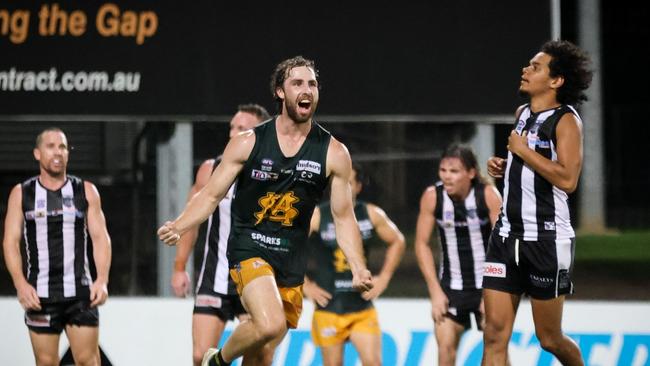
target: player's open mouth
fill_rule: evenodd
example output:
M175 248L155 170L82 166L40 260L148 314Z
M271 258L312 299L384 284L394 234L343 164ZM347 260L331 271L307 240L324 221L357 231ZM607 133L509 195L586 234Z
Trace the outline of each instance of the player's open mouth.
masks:
M310 110L311 106L311 101L307 99L303 99L298 102L298 107L302 110L306 110L306 111Z

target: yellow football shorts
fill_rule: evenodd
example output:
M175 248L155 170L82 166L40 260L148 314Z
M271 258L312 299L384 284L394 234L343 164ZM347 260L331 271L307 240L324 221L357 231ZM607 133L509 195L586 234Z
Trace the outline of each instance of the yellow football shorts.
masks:
M230 276L235 282L238 294L241 296L244 287L253 280L262 276L274 276L274 272L272 266L262 258L254 257L241 262L234 268L230 270ZM279 292L282 300L287 323L287 327L295 329L297 327L299 318L302 311L302 304L303 300L302 289L302 285L294 287L278 287Z
M375 335L381 335L376 309L371 308L362 311L344 314L339 314L321 310L315 310L313 316L311 333L314 344L319 347L324 347L343 343L349 339L351 333L365 333Z

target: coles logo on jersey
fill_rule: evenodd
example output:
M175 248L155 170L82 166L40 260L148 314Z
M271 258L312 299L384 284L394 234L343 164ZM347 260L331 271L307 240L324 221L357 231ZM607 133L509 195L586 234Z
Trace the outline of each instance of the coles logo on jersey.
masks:
M505 278L506 276L506 269L505 264L501 263L489 262L485 262L484 272L484 276L491 277L496 277Z
M296 166L296 171L306 171L311 172L316 174L320 174L321 172L321 165L320 163L309 160L299 160L298 164Z

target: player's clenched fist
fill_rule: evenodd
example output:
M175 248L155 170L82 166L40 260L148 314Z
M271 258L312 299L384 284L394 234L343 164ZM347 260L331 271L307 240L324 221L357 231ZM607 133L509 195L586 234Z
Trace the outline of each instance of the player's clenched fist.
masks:
M503 177L506 165L506 160L502 158L496 157L490 157L487 162L487 170L489 175L495 178L499 178Z
M159 228L157 232L159 239L169 246L174 245L180 240L181 235L173 226L173 222L168 221Z
M353 274L353 288L360 292L367 291L373 288L372 278L370 270L365 269Z

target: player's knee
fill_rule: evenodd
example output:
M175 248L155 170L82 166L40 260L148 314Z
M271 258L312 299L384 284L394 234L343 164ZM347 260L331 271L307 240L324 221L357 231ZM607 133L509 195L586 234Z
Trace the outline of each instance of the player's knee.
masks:
M35 356L36 365L39 366L57 366L59 363L58 355L56 354L39 354Z
M262 323L258 327L259 335L264 344L270 341L282 336L286 332L287 328L286 323L283 318L276 320L270 321Z
M544 350L555 355L561 346L562 342L562 334L553 332L536 332L536 335L539 340L541 346Z
M363 358L362 361L362 365L365 366L381 366L382 364L381 354L371 354L373 355L368 355Z
M194 365L200 365L202 361L204 355L207 350L196 348L194 348L193 351L193 361Z
M439 366L451 366L455 365L456 353L456 348L450 345L439 345L438 356Z
M85 352L81 352L74 355L75 363L76 365L83 366L100 366L98 365L99 359L98 355L96 352L88 351L83 351Z
M491 347L495 347L507 345L510 336L505 326L501 324L488 322L485 326L483 333L484 344Z

